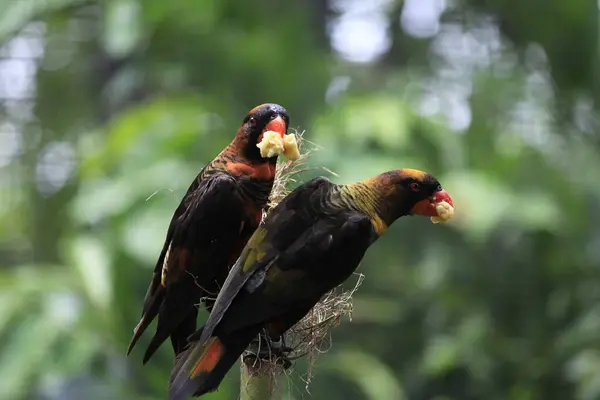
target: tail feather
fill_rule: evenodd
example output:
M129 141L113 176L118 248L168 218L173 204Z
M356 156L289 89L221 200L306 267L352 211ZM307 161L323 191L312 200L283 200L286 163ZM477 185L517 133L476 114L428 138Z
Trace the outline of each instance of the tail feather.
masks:
M198 311L195 307L191 307L188 313L178 325L173 324L177 323L179 318L172 318L171 314L166 319L162 311L159 316L157 331L151 340L147 348L143 358L143 364L146 364L166 339L170 336L175 355L181 353L187 346L189 336L194 333L196 326L196 322Z
M231 354L218 337L210 337L204 346L194 346L189 349L177 357L173 370L169 392L170 400L186 400L192 396L198 396L215 390L223 378L216 380L217 366L228 364L227 371L235 362L238 356L234 356L232 361Z
M169 400L186 400L192 396L200 396L216 390L225 376L251 341L260 330L260 326L254 326L226 335L211 336L203 345L197 343L193 344L185 351L177 356L173 367L170 380L169 395Z
M143 357L142 362L145 365L150 359L158 349L163 342L169 337L169 333L161 330L157 330L155 334L152 338L145 352Z
M129 355L138 341L141 336L150 324L154 319L158 313L161 305L165 296L165 292L164 288L160 287L155 294L152 299L147 308L144 312L137 326L135 327L133 336L127 350L127 355Z
M194 307L188 315L171 334L170 337L172 345L175 355L182 353L188 346L188 338L193 335L196 330L198 312L198 308Z

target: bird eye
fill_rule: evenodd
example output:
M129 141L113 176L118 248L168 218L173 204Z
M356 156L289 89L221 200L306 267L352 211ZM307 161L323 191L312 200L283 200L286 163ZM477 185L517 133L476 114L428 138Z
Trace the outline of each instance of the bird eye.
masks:
M418 183L414 182L412 183L411 183L410 187L412 191L417 192L420 190L420 185Z
M442 185L438 185L436 191L438 191L438 192L443 190Z
M255 126L257 122L255 118L253 117L252 117L248 120L248 124L251 126Z

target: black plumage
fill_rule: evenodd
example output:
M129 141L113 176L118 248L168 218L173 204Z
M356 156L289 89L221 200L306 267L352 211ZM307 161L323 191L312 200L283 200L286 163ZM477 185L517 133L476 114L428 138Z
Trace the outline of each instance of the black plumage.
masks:
M145 297L141 319L135 330L127 352L128 355L150 323L158 315L157 329L144 355L143 362L147 362L162 343L170 336L175 354L181 353L187 344L187 337L195 331L199 304L202 300L209 309L226 277L230 266L234 263L246 243L259 224L273 185L276 168L277 155L269 158L262 158L257 145L265 131L274 130L283 137L287 131L289 116L284 108L275 104L264 104L255 108L248 113L232 142L212 161L203 168L189 188L175 212L169 225L164 245L156 264L153 276Z
M177 358L171 375L170 400L183 400L192 395L198 396L216 389L227 372L254 337L265 327L272 338L281 335L308 313L324 294L344 281L354 272L369 247L396 218L414 213L436 217L436 206L440 201L453 202L432 175L409 169L388 172L367 180L348 185L335 185L325 178L315 178L295 190L273 209L262 225L254 233L228 276L204 327L193 336L194 343Z

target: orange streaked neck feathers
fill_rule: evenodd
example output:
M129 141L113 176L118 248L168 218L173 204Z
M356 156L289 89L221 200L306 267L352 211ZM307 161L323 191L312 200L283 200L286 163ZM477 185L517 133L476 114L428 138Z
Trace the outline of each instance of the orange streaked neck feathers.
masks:
M226 164L226 170L235 176L240 176L245 175L253 178L265 180L274 179L276 171L276 164L264 159L259 162L253 162L247 159L244 155L245 150L248 145L248 140L240 128L232 141L222 152L222 154L229 154L235 161L231 161Z
M227 162L226 167L227 171L233 175L238 177L244 175L253 178L257 179L266 180L274 179L276 171L276 164L266 162L260 163L252 163L247 160L241 160L237 162Z

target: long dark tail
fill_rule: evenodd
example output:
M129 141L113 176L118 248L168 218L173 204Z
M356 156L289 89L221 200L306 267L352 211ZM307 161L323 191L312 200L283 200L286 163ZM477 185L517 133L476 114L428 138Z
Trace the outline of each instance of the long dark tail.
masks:
M138 324L134 330L134 334L131 340L127 350L127 355L129 355L133 349L139 339L144 332L157 315L160 309L162 303L165 297L166 291L164 287L161 286L160 285L148 303L150 305L143 311L142 316Z
M198 397L216 390L227 373L248 345L260 330L262 326L258 325L240 330L227 335L219 335L210 337L204 344L194 343L176 358L172 371L170 380L169 395L169 400L186 400L190 397Z
M154 318L158 315L158 320L156 331L149 344L143 358L143 364L147 363L161 345L170 336L175 355L181 353L187 346L187 338L196 331L198 310L195 303L199 301L201 295L200 288L196 286L193 280L189 279L180 283L175 290L171 289L167 295L167 289L159 285L154 295L150 299L141 320L134 332L134 336L128 349L128 354Z
M175 355L177 355L184 351L188 343L187 339L196 329L198 309L192 306L188 307L188 314L179 322L177 317L164 312L159 313L157 329L146 350L143 360L143 364L146 364L166 339L170 336L172 345Z

